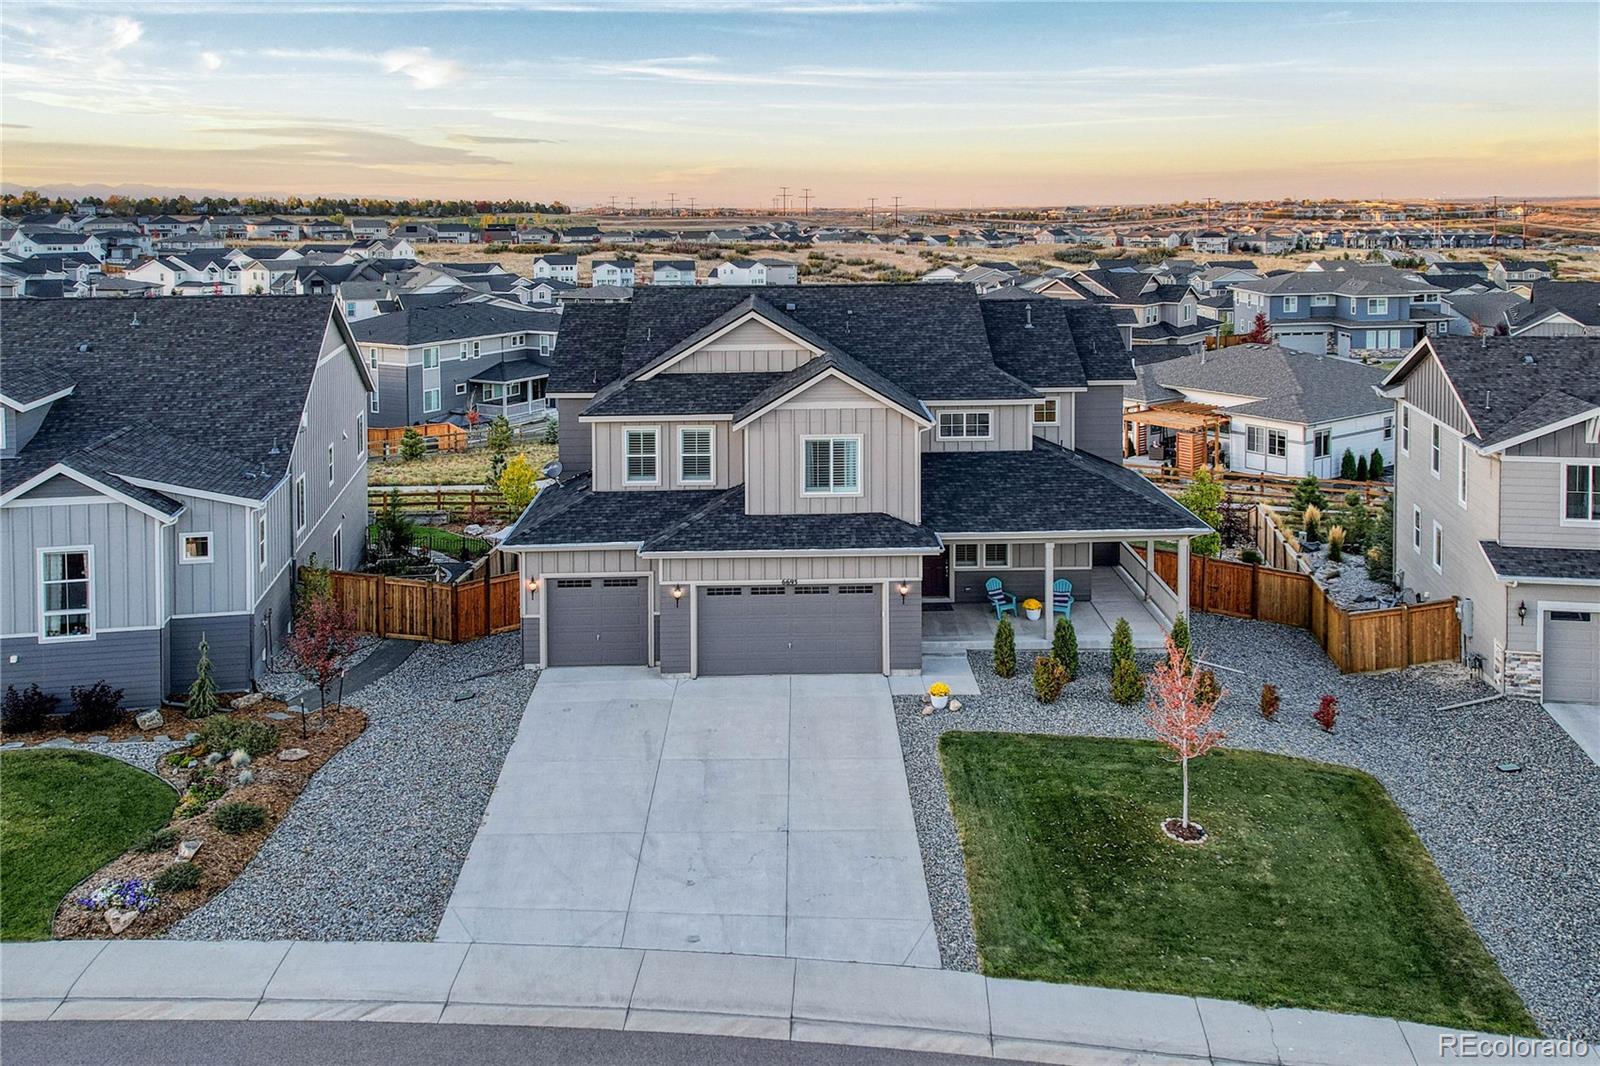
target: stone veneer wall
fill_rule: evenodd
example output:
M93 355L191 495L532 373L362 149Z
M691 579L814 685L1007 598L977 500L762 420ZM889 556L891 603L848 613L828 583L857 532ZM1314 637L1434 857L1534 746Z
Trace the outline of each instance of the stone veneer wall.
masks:
M1542 695L1542 654L1536 651L1508 651L1497 642L1495 646L1495 676L1505 694L1509 696L1538 700Z

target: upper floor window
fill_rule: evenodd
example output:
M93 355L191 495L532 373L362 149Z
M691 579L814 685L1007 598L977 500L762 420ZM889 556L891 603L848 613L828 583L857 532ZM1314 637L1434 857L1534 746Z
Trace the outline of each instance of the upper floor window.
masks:
M358 457L366 454L367 450L366 416L365 412L357 412L354 438L355 452Z
M180 564L199 564L212 562L212 534L208 532L184 534L181 541Z
M368 348L368 357L369 367L376 369L379 364L379 351L375 348Z
M1422 516L1420 508L1413 506L1412 538L1414 551L1420 554L1422 542Z
M1298 309L1298 296L1294 295L1283 296L1282 305L1283 312L1296 312Z
M944 439L991 439L991 413L987 411L955 411L953 412L941 412L939 416L939 438Z
M379 413L380 409L380 400L378 392L374 391L369 398L369 409L371 413Z
M91 589L91 547L76 547L41 552L41 640L87 639L93 636Z
M433 369L438 367L439 363L439 348L436 346L424 348L422 353L423 367L426 369Z
M1059 423L1058 402L1054 397L1034 405L1032 420L1034 425L1055 425Z
M1388 297L1368 297L1366 303L1366 310L1369 315L1388 314Z
M476 358L480 357L482 350L480 341L475 340L471 342L470 349L470 354L471 358Z
M1185 304L1181 306L1181 321L1186 323L1194 321L1195 308L1191 305Z
M1467 503L1468 451L1466 443L1463 439L1458 445L1458 501L1464 508Z
M634 483L655 483L659 480L658 469L658 433L655 428L643 429L630 429L625 432L625 480Z
M1443 554L1443 530L1441 524L1436 521L1432 523L1432 565L1436 572L1442 572Z
M1564 497L1563 522L1600 523L1600 464L1572 464L1564 466Z
M512 335L511 342L512 347L523 347L526 343L526 335L522 334Z
M423 393L423 408L425 413L431 413L438 412L441 408L441 390L436 387L425 389Z
M327 461L328 483L331 487L334 484L336 476L336 469L335 446L330 443L327 450Z
M268 557L268 523L264 513L257 518L257 535L258 569L265 568Z
M713 465L713 437L711 428L695 428L679 429L679 481L686 484L709 483L714 480Z
M307 500L305 476L301 475L294 481L293 496L294 530L298 533L306 528L308 517Z
M1335 297L1330 294L1319 294L1310 296L1310 306L1333 306L1335 302Z
M1409 454L1411 440L1409 408L1402 407L1400 412L1401 418L1401 431L1400 446L1403 453Z
M1432 473L1436 478L1441 474L1442 458L1441 427L1439 423L1435 422L1431 427L1431 444L1430 467Z
M1389 440L1393 439L1394 425L1394 420L1393 416L1384 416L1383 420L1382 439Z
M859 468L861 437L826 437L821 438L807 438L804 443L805 453L804 490L806 494L860 494Z

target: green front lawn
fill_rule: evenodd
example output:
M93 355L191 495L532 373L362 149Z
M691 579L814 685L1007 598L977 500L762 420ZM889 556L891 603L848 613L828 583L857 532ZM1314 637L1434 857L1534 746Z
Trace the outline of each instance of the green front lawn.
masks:
M1364 1013L1485 1031L1535 1033L1533 1021L1461 912L1423 845L1380 784L1364 773L1287 757L1220 749L1191 764L1191 816L1212 834L1200 848L1168 841L1158 823L1180 813L1180 772L1157 743L1145 741L952 732L941 737L939 751L966 860L982 971L991 975L1216 997L1259 1004Z
M0 941L48 939L58 903L77 883L128 849L139 837L168 823L179 797L173 789L154 777L109 757L63 749L0 752Z

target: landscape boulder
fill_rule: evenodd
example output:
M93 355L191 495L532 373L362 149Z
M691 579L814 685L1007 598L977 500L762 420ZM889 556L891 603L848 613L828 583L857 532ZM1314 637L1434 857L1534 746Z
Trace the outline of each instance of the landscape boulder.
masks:
M160 728L165 724L163 715L159 709L151 709L138 714L135 719L136 725L143 731L153 731Z

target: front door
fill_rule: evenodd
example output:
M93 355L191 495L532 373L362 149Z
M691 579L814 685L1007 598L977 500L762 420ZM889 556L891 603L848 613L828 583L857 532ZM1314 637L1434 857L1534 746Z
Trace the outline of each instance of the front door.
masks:
M949 556L950 550L947 546L940 554L923 556L923 578L922 585L924 600L948 600L949 592Z

